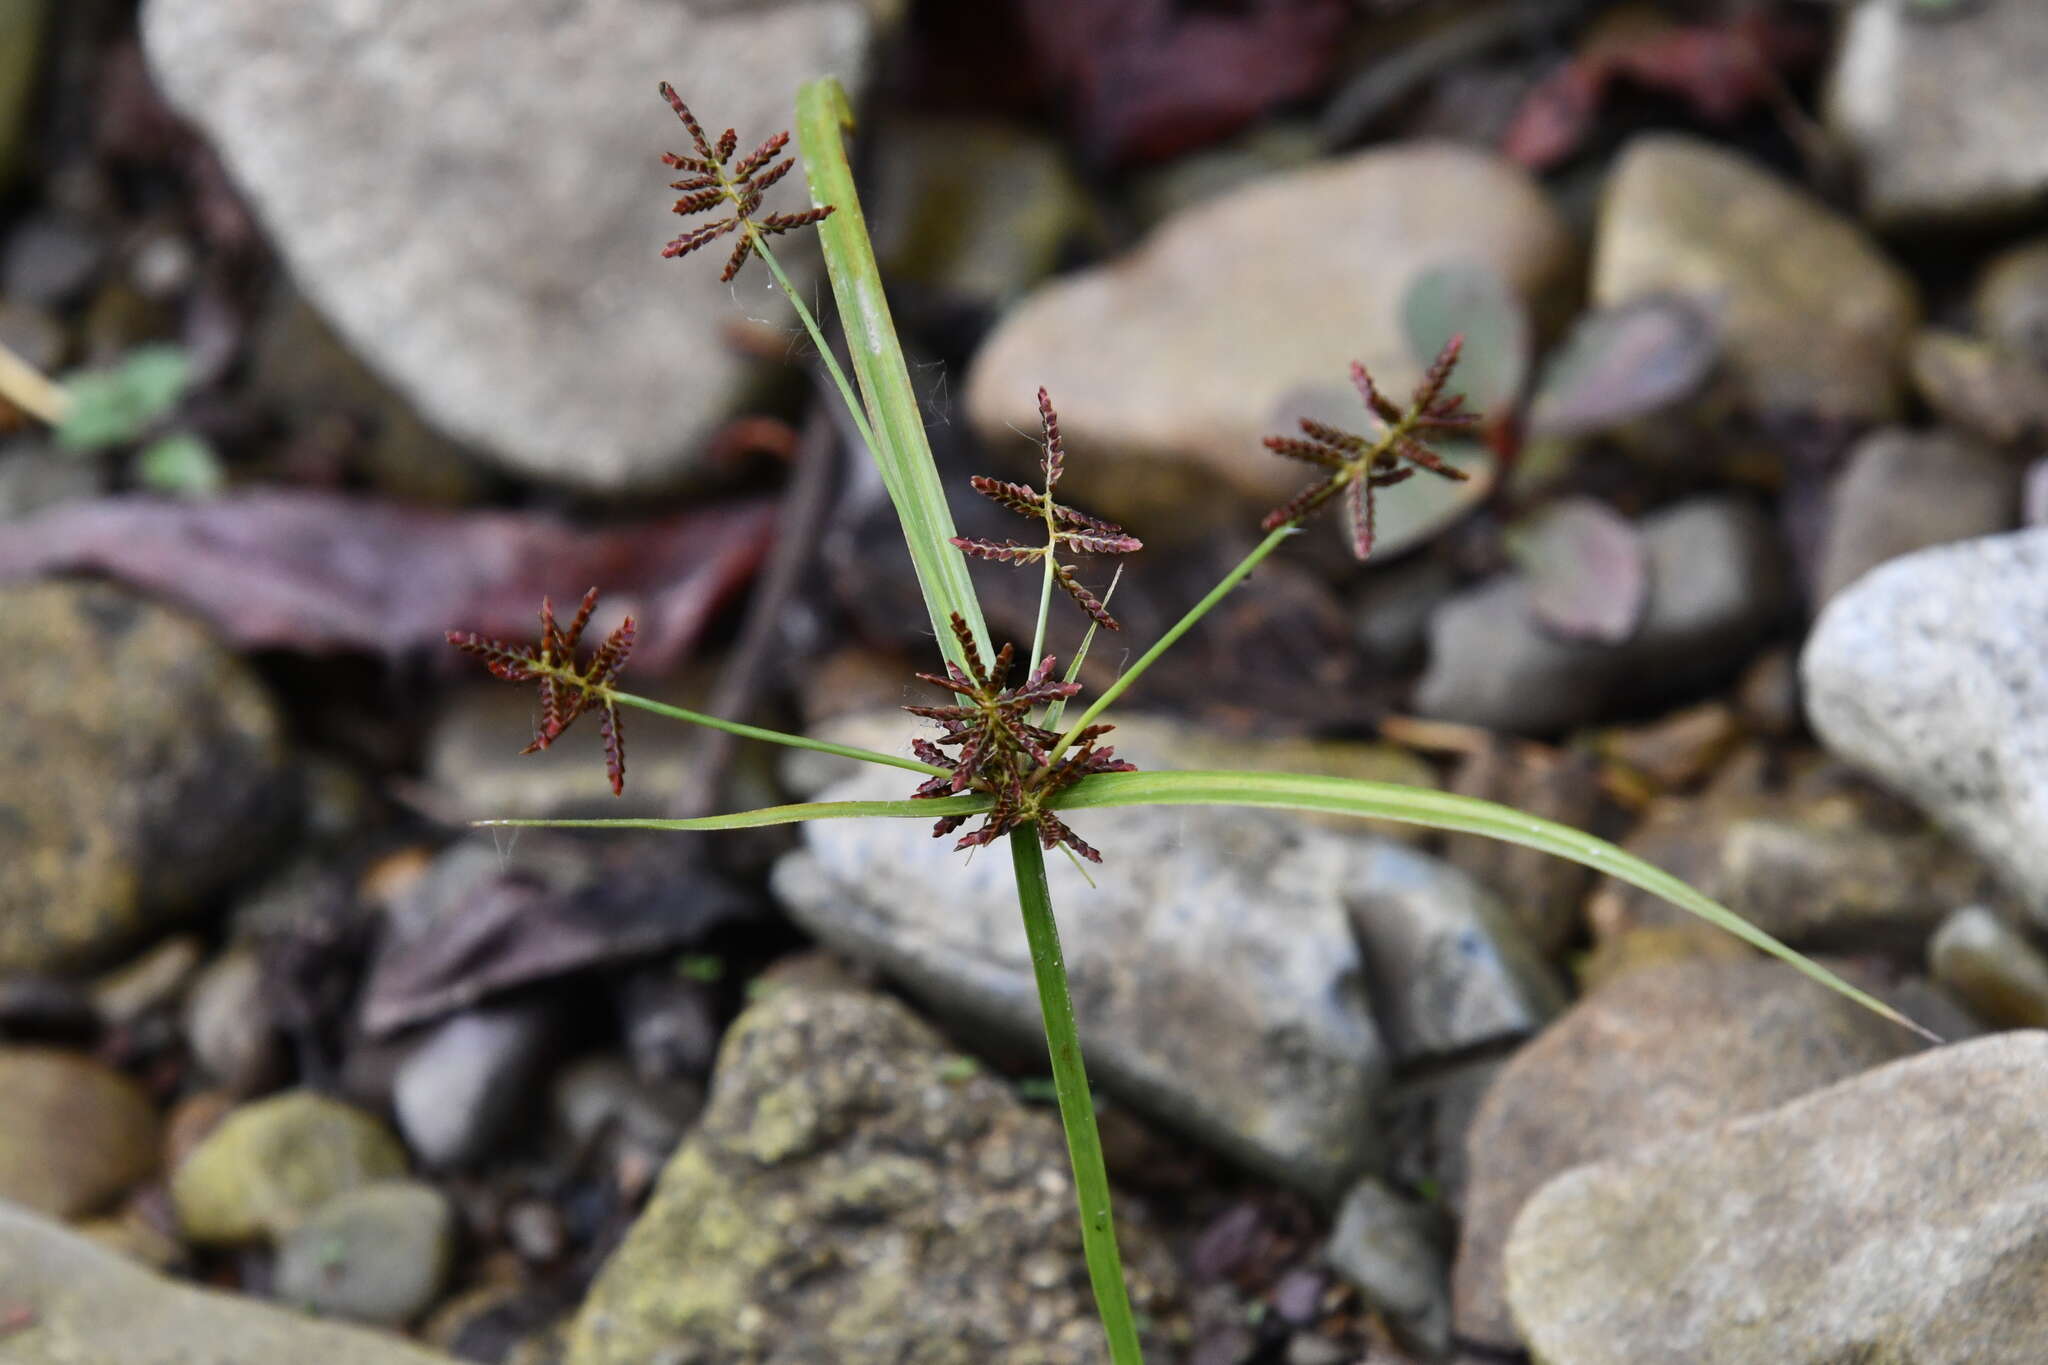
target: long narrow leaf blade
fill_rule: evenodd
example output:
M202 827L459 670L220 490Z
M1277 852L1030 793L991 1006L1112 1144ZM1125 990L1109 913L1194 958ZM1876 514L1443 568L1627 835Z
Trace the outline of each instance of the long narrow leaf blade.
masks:
M982 796L967 795L932 799L820 802L782 805L720 815L690 818L494 819L474 822L479 826L497 828L563 828L704 831L743 829L815 820L872 817L893 818L933 818L980 813L989 809L990 801Z
M1721 928L1860 1005L1937 1043L1939 1037L1664 871L1594 836L1496 803L1403 785L1312 775L1242 772L1142 772L1098 775L1083 779L1055 802L1060 810L1146 805L1232 805L1316 811L1400 822L1482 835L1561 856L1655 894Z
M829 77L807 83L798 94L798 135L813 203L835 205L835 212L818 225L821 247L856 375L878 446L872 453L898 515L938 642L948 657L964 664L948 623L955 612L965 620L982 650L990 648L986 626L962 555L950 543L956 532L925 434L924 422L894 327L841 135L854 121L842 86Z

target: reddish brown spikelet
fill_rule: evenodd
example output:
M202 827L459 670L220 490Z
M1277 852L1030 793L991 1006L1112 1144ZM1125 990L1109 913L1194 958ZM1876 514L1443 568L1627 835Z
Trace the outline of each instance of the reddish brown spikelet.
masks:
M532 741L521 753L545 750L587 710L599 710L608 771L615 794L623 793L625 765L623 731L612 689L631 652L636 633L635 621L627 617L596 649L587 663L579 664L575 654L597 604L599 591L593 587L584 597L566 629L559 625L550 599L544 598L540 611L540 645L514 645L464 632L447 631L448 642L482 659L494 675L513 681L539 681L540 711Z
M1052 495L1064 470L1065 454L1058 418L1047 391L1042 386L1036 394L1042 429L1042 472L1046 482L1044 491L1022 484L977 475L970 479L970 487L999 506L1046 527L1046 542L1036 546L955 536L951 543L966 554L989 561L1023 564L1052 560L1054 580L1088 615L1107 630L1121 629L1102 600L1080 583L1073 568L1058 559L1061 546L1084 553L1114 555L1142 550L1142 542L1118 525L1053 500Z
M914 739L911 750L922 761L944 770L920 783L913 798L940 798L970 791L987 796L991 803L980 824L956 841L957 850L982 846L1021 826L1034 823L1047 849L1060 842L1094 862L1101 857L1051 812L1046 802L1060 791L1091 774L1133 770L1108 748L1097 749L1095 741L1112 728L1102 724L1082 730L1062 757L1054 762L1051 751L1060 736L1030 719L1033 707L1071 698L1081 690L1077 684L1055 680L1056 661L1048 656L1017 687L1002 686L1016 654L1009 644L999 651L993 667L984 667L967 624L956 614L950 622L967 666L949 665L945 676L919 673L918 678L955 693L960 704L903 707L908 712L937 722L941 731L936 740ZM946 816L935 823L934 837L953 834L972 816Z
M727 129L713 146L686 104L666 81L659 89L690 134L697 156L664 155L665 164L692 174L670 186L686 193L672 206L675 213L686 216L728 206L728 215L694 228L672 239L663 249L663 257L684 256L732 232L741 233L720 276L722 281L732 281L763 237L782 234L822 221L834 211L832 206L757 216L764 192L786 177L796 163L792 157L770 166L789 141L786 131L773 135L736 164L731 161L738 147L737 130Z
M1370 438L1309 419L1300 419L1305 438L1269 436L1263 442L1273 453L1321 466L1330 472L1263 518L1262 529L1269 532L1300 522L1340 492L1344 494L1348 540L1357 559L1369 558L1375 541L1376 491L1405 481L1421 470L1452 481L1465 481L1470 475L1446 461L1424 441L1424 433L1469 428L1479 416L1463 411L1463 395L1444 393L1462 352L1462 336L1453 336L1434 358L1406 408L1397 407L1381 393L1362 364L1353 362L1350 376L1368 412L1383 425L1379 436Z

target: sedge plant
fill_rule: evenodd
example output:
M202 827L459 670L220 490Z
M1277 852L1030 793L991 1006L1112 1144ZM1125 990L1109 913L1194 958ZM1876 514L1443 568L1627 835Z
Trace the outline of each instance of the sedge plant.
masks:
M1567 858L1668 899L1876 1013L1925 1035L1924 1029L1667 873L1589 834L1486 801L1397 784L1272 772L1137 772L1100 741L1112 731L1104 713L1318 509L1341 500L1350 547L1361 560L1371 553L1378 494L1418 475L1464 478L1429 446L1432 435L1476 422L1453 388L1460 342L1450 341L1406 403L1390 400L1360 365L1350 371L1373 431L1363 435L1305 419L1299 436L1268 437L1270 451L1315 466L1317 479L1264 520L1264 539L1069 722L1064 709L1083 689L1043 648L1056 587L1090 617L1088 635L1121 627L1067 556L1123 554L1140 546L1124 529L1054 500L1066 455L1052 399L1040 390L1043 488L977 477L971 487L1039 528L1036 543L958 537L927 442L843 146L852 116L839 83L828 78L804 86L798 98L798 136L813 205L795 213L763 213L763 195L795 167L780 133L741 159L734 130L713 141L673 89L661 88L692 141L690 151L665 158L681 175L678 214L719 213L675 238L664 254L681 257L730 237L726 280L757 255L792 305L893 499L941 655L941 671L918 675L941 695L907 710L939 727L911 741L912 758L747 725L630 694L617 687L634 639L630 619L582 658L579 641L596 601L594 588L565 628L544 602L538 645L516 645L453 632L449 638L505 679L539 683L539 725L528 750L546 748L586 711L598 713L613 789L624 788L623 710L634 709L748 738L906 770L918 784L900 800L813 802L687 819L501 820L483 824L715 831L810 820L936 817L935 834L958 836L960 849L1007 842L1079 1207L1083 1251L1112 1362L1140 1362L1139 1330L1123 1282L1103 1156L1043 860L1053 847L1098 863L1103 857L1068 822L1090 809L1145 805L1231 805L1340 814L1489 836ZM1042 577L1038 622L1028 654L991 641L965 565L969 556L1037 569ZM770 238L816 227L853 374L845 373L825 332L778 262Z

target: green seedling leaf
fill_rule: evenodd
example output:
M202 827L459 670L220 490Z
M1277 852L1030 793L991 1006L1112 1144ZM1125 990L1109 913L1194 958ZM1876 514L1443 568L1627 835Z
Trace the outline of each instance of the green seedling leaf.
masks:
M685 954L676 961L675 970L679 977L706 984L714 984L722 980L727 972L724 959L714 954Z
M1454 262L1425 269L1413 279L1402 301L1402 323L1408 346L1418 365L1427 367L1454 335L1465 338L1450 390L1466 395L1465 409L1489 417L1498 417L1516 404L1527 380L1531 353L1531 326L1527 311L1499 270L1474 262Z
M226 475L218 456L204 440L188 433L178 433L153 442L135 457L133 469L137 481L145 488L182 497L205 498L218 494L226 485Z
M1532 610L1541 624L1563 637L1613 645L1629 640L1638 628L1649 597L1649 562L1638 529L1606 504L1587 497L1567 497L1549 505L1508 536L1508 549L1530 582Z
M1585 315L1543 367L1531 405L1529 425L1532 436L1563 436L1587 434L1652 414L1692 395L1704 382L1717 359L1718 342L1711 319L1700 307L1673 297L1648 297Z
M153 424L170 412L184 395L191 379L190 363L183 349L172 345L154 345L137 348L113 368L69 376L65 382L71 405L55 434L60 447L71 450L94 450L125 444L141 438Z

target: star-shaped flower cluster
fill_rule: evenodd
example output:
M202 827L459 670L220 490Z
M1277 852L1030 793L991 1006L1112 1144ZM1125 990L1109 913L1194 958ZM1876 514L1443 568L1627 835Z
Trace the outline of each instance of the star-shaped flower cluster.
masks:
M1081 731L1057 761L1050 756L1060 734L1029 719L1034 706L1067 700L1080 691L1080 684L1053 680L1056 660L1046 657L1023 683L1013 688L1004 686L1015 660L1014 648L1005 644L990 667L984 664L967 623L957 613L950 620L967 666L948 663L946 676L919 673L918 678L958 694L962 704L947 706L905 706L905 711L937 722L943 731L936 741L914 739L913 752L924 762L949 770L924 782L912 795L918 798L938 798L972 791L988 795L994 801L982 824L955 843L956 850L985 845L1023 824L1035 824L1043 848L1064 844L1080 856L1099 863L1102 856L1044 805L1052 795L1093 773L1134 771L1134 766L1115 758L1113 748L1095 748L1095 740L1114 727L1097 724ZM951 834L972 816L946 816L934 824L934 838Z
M1056 582L1096 621L1109 630L1121 629L1102 601L1079 582L1072 566L1060 562L1057 556L1062 545L1090 554L1124 554L1142 549L1142 542L1115 524L1086 514L1053 500L1052 494L1064 468L1065 456L1056 415L1045 388L1037 393L1043 436L1042 470L1046 485L1044 492L1019 484L976 475L969 481L974 490L1001 506L1045 526L1046 542L1036 546L955 536L950 543L971 556L998 562L1029 564L1050 560Z
M835 210L829 205L790 214L755 216L765 192L793 169L794 157L769 166L788 143L788 132L776 133L736 165L730 163L738 144L736 129L727 129L714 146L674 88L664 81L659 88L691 136L697 155L692 157L663 154L666 164L689 174L669 187L686 193L674 203L673 212L686 216L726 205L731 209L727 216L694 228L666 244L663 257L680 257L738 229L742 233L720 277L730 282L744 264L760 236L777 235L821 221Z
M550 598L544 598L540 611L541 637L540 645L516 645L466 632L446 632L450 644L481 658L494 675L512 682L539 681L541 710L532 742L521 753L531 753L548 748L580 716L593 708L600 712L608 775L615 794L623 793L625 766L622 725L610 691L627 661L635 639L635 622L629 616L600 645L587 663L579 666L575 654L600 594L594 586L585 596L566 630L557 625Z
M1263 440L1268 450L1326 468L1330 473L1266 516L1261 527L1268 532L1302 520L1339 492L1344 492L1352 548L1359 561L1369 557L1374 543L1375 491L1407 480L1420 468L1448 480L1463 481L1470 475L1445 461L1425 444L1424 433L1467 429L1479 422L1479 415L1462 411L1463 395L1443 392L1460 355L1462 336L1452 336L1439 353L1404 410L1381 394L1363 365L1354 361L1350 375L1370 413L1385 427L1374 439L1305 418L1299 424L1307 439L1275 436Z

